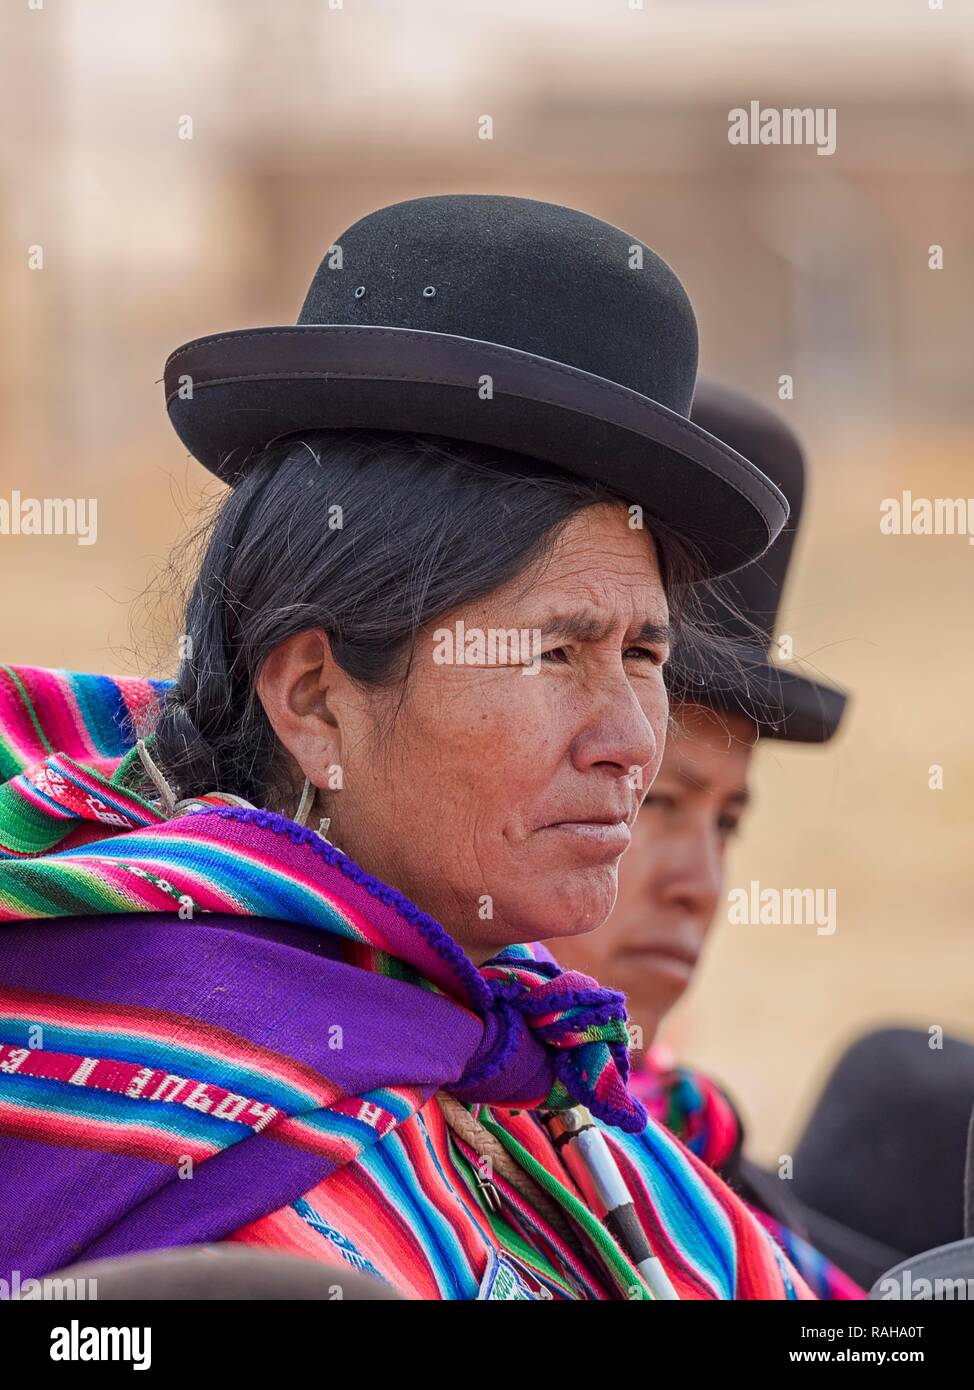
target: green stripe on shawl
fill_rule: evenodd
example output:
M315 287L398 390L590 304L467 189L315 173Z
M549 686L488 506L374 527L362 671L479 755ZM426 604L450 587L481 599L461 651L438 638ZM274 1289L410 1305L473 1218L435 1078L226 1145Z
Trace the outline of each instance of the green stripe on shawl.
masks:
M567 1298L575 1297L576 1291L569 1279L548 1260L539 1247L531 1244L502 1215L491 1210L483 1199L473 1164L454 1142L452 1136L448 1135L451 1156L455 1166L463 1177L471 1193L477 1201L500 1247L519 1259L530 1269L539 1273L563 1292Z
M479 1121L508 1151L520 1167L529 1173L531 1177L561 1205L572 1219L586 1234L599 1251L603 1261L623 1295L630 1300L653 1300L654 1296L600 1220L545 1168L505 1129L496 1123L488 1108L484 1107L478 1115Z
M37 864L30 860L3 862L3 905L20 910L27 918L42 918L67 915L82 916L105 911L129 911L133 905L121 892L100 882L87 880L81 865L75 877L70 863L63 861L59 864L57 876L51 874L46 865Z
M67 819L56 819L42 808L26 801L10 783L0 786L0 823L3 827L2 849L14 854L35 855L42 853L58 844L75 823Z

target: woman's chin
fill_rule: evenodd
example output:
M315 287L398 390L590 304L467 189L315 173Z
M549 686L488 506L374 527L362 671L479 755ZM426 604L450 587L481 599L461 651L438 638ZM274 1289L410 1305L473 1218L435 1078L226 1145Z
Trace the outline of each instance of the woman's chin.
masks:
M531 939L541 940L579 936L595 930L605 922L614 906L617 888L617 879L615 866L595 870L589 869L558 876L552 882L544 878L532 881L517 898L519 920L531 931Z

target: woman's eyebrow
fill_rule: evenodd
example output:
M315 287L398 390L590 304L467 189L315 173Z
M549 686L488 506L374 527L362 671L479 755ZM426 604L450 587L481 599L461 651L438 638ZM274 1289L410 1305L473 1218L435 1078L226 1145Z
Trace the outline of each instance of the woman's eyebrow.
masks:
M581 641L596 641L605 638L611 629L612 623L594 616L578 613L551 614L539 620L539 628L543 638L557 636L569 637ZM626 635L629 641L647 641L669 646L673 639L672 624L654 619L648 619L630 628Z
M648 620L637 628L633 636L633 640L648 641L662 645L670 646L673 642L673 625L668 622L662 624L654 620Z
M684 767L680 766L669 770L668 775L673 777L684 786L695 791L709 791L713 785L713 780L704 773L695 773L691 767ZM724 800L746 806L752 801L752 795L749 789L745 787L733 789L726 793Z

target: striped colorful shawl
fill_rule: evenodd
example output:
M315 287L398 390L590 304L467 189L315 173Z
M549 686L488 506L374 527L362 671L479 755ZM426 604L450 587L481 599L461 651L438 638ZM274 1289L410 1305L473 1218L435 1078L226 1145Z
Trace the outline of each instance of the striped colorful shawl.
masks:
M735 1165L743 1145L743 1128L737 1111L721 1087L702 1072L676 1064L667 1047L658 1046L648 1050L630 1078L630 1088L646 1108L648 1114L671 1131L706 1164L725 1177ZM797 1233L752 1202L751 1210L784 1250L820 1300L859 1300L867 1298L866 1291Z
M347 1259L422 1297L476 1297L486 1283L530 1297L648 1297L642 1281L575 1191L534 1110L585 1102L608 1134L652 1243L684 1297L810 1297L783 1256L727 1188L645 1115L627 1087L626 1021L621 997L523 947L509 948L478 969L438 923L315 835L274 812L216 805L170 820L129 784L134 733L155 714L165 683L8 667L0 673L0 1022L0 1270L39 1276L76 1259L222 1239L248 1239L297 1249L295 1221L322 1260ZM519 1193L508 1192L501 1216L482 1206L474 1156L446 1133L433 1096L442 1088L478 1109L483 1123L564 1209L580 1234L571 1249Z

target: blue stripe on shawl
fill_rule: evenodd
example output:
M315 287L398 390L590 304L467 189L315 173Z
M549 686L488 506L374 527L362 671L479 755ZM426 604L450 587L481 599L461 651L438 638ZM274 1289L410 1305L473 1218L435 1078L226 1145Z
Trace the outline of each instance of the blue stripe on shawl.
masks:
M91 1122L97 1127L98 1122L132 1125L166 1134L193 1139L219 1149L254 1135L253 1127L183 1105L161 1101L147 1103L123 1094L72 1085L68 1082L21 1073L7 1077L0 1073L0 1101L28 1110L42 1110Z
M621 1149L640 1175L658 1217L677 1253L702 1278L711 1284L717 1297L730 1300L736 1297L737 1258L735 1237L729 1219L705 1183L690 1167L673 1138L660 1126L651 1121L641 1133L633 1135L603 1125L597 1121L612 1143Z
M64 672L83 718L86 732L100 755L107 756L120 756L126 753L132 745L134 738L128 707L118 684L111 677L89 673Z
M262 1103L268 1103L292 1115L314 1103L307 1090L271 1076L256 1063L252 1066L224 1059L214 1052L181 1045L166 1039L155 1039L137 1031L132 1035L89 1029L75 1029L52 1023L38 1024L36 1017L0 1016L0 1042L31 1049L34 1029L43 1029L44 1051L128 1062L142 1066L153 1066L192 1081L206 1077L206 1084L218 1086Z
M311 887L305 887L288 876L283 870L273 871L263 864L249 863L245 877L240 875L240 851L235 847L223 848L208 840L202 843L186 835L166 841L164 862L158 871L163 878L175 868L183 868L205 879L240 905L252 909L260 915L320 927L350 939L361 941L361 936L342 913ZM62 851L58 857L64 860L94 856L122 861L135 857L150 865L159 850L158 841L151 836L145 838L136 830L123 835ZM190 812L184 820L191 823L194 813Z
M422 1248L441 1293L446 1299L476 1299L478 1285L469 1268L465 1254L453 1228L419 1185L419 1179L404 1149L400 1136L394 1132L381 1144L375 1146L359 1159L359 1165L366 1170L412 1230ZM422 1136L429 1147L429 1140L424 1127Z

